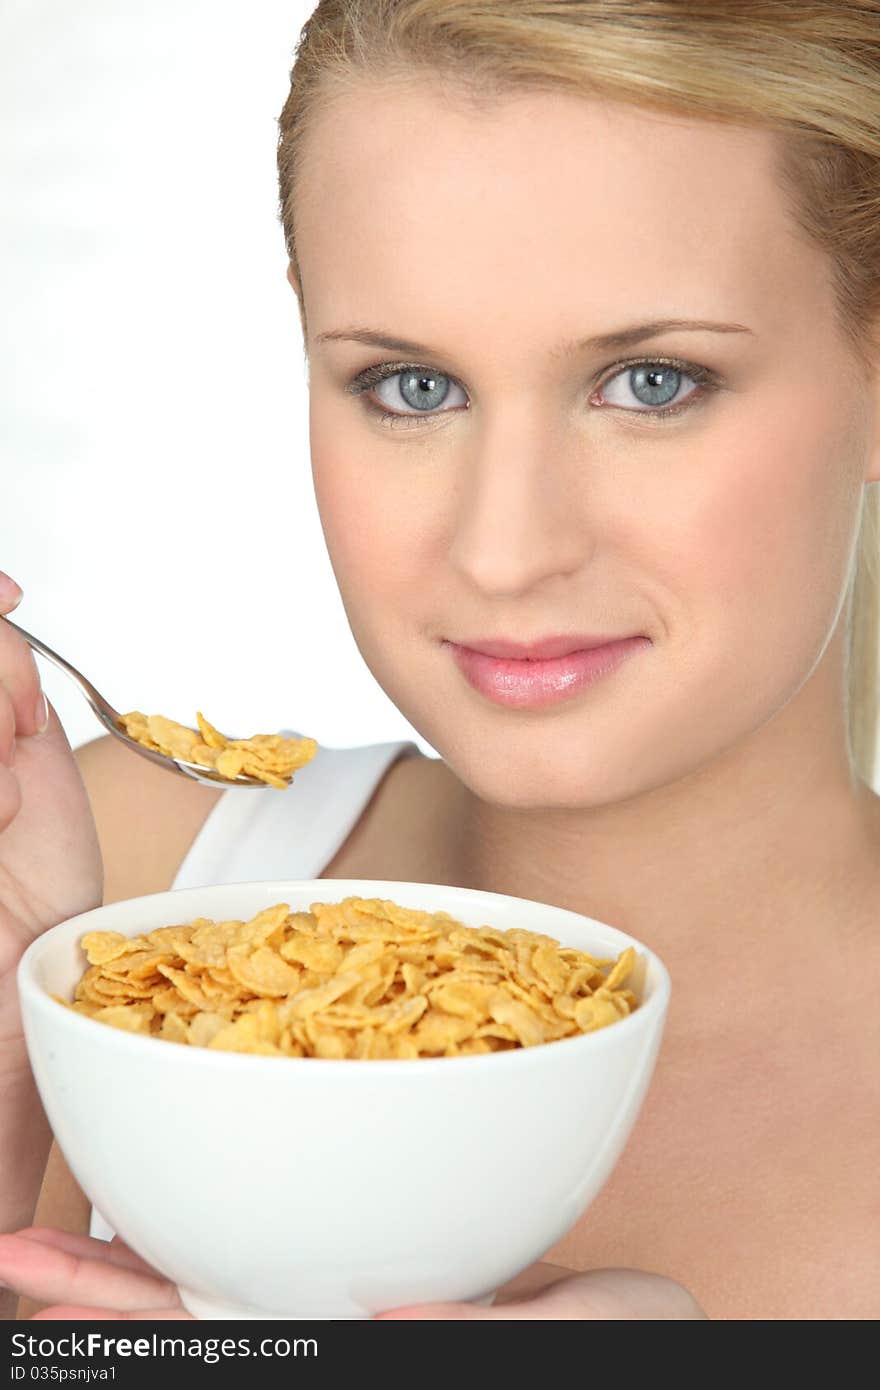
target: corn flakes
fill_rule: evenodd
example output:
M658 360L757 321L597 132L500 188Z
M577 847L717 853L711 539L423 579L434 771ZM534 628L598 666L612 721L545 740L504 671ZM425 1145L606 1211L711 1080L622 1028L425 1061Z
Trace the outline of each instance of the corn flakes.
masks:
M277 903L246 921L198 919L128 938L117 932L89 932L80 939L88 964L67 1007L110 1026L180 1044L259 1055L345 1059L404 1059L488 1054L551 1042L611 1025L638 1008L637 994L624 986L636 963L635 949L629 946L614 960L599 959L537 932L466 927L448 914L404 908L389 900L349 897L337 903L314 902L307 913Z
M314 739L258 734L246 739L229 739L210 724L201 713L197 713L198 731L160 715L146 715L139 711L133 711L120 717L119 728L142 746L174 758L213 770L221 779L234 780L241 774L280 789L287 788L294 772L314 758L318 745Z

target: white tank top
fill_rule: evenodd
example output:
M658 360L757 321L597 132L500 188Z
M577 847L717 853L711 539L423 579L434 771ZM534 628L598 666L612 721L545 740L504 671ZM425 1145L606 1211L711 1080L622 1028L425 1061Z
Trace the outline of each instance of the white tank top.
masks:
M385 771L400 757L420 750L409 740L343 748L320 747L313 760L295 774L292 787L282 792L227 791L216 801L182 863L171 886L175 889L213 884L282 879L319 878L363 813ZM115 1232L95 1207L91 1208L90 1235L109 1240ZM284 729L287 736L303 736Z

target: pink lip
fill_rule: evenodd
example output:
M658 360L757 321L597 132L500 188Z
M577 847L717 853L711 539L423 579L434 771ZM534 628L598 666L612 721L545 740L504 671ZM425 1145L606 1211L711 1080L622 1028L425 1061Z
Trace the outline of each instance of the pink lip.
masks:
M517 660L543 660L603 646L623 639L609 636L576 634L551 636L529 644L519 643L503 639L483 641L479 640L457 643L459 647L493 657Z
M515 708L535 708L555 703L571 697L616 669L631 655L651 642L649 638L640 635L616 639L570 638L555 637L527 646L510 642L480 642L479 647L447 642L458 668L472 687L496 703Z

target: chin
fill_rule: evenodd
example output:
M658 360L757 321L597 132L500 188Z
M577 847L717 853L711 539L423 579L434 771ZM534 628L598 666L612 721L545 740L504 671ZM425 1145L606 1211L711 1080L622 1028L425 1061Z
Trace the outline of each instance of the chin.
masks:
M588 768L555 769L548 765L539 776L518 775L508 766L489 767L485 763L460 767L450 763L457 775L479 799L489 804L524 813L547 813L565 811L587 811L618 802L638 793L638 787L631 785L624 787L615 779L595 777Z
M587 731L548 727L544 720L514 721L503 720L500 728L475 727L465 721L453 726L448 715L420 720L418 710L407 715L462 783L482 802L514 811L531 812L586 811L629 799L647 790L645 774L632 755L632 739L596 740Z

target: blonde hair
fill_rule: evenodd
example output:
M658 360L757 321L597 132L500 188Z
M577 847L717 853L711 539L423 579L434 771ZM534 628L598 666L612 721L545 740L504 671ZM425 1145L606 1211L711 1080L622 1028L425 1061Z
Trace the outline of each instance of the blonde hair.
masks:
M294 273L299 278L294 217L307 134L320 112L338 96L365 84L438 83L479 109L521 91L569 91L707 119L771 128L777 135L777 173L800 231L830 256L840 324L861 371L874 371L880 351L880 0L534 0L320 0L299 34L291 76L291 89L278 123L279 212ZM851 762L858 776L874 784L880 705L880 484L866 486L848 606L847 713ZM307 338L304 302L300 300L302 327Z

